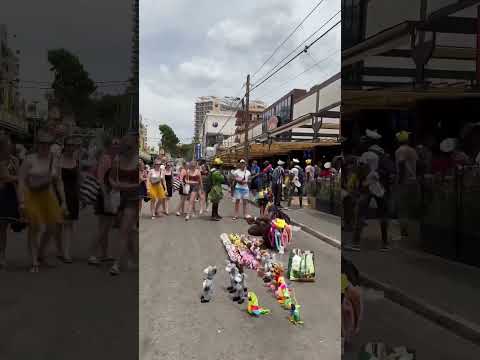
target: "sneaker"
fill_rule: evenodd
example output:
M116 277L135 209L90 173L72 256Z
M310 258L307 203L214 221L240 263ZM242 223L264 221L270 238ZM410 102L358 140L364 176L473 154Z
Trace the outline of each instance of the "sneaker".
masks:
M100 265L100 260L94 256L90 256L88 260L88 264L91 265L97 266Z
M190 216L188 214L185 218L185 221L189 221L190 220Z
M115 276L120 274L120 269L118 264L114 264L111 268L109 272L111 274L109 275Z

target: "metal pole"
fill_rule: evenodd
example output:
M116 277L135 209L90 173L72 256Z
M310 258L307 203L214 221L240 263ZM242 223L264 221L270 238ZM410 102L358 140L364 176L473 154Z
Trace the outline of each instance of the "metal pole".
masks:
M480 6L478 6L477 9L477 26L476 47L476 74L477 86L480 86Z
M250 122L249 105L250 82L250 74L247 75L246 90L246 99L245 114L246 118L245 125L245 156L247 164L248 164L249 160L249 145L248 141L249 133Z

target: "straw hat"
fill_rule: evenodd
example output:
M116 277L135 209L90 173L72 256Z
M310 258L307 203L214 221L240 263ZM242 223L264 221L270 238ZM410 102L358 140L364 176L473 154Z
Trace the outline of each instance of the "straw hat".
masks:
M219 158L215 158L213 162L215 165L222 165L223 163L223 161Z
M312 160L310 159L308 159L304 162L308 165L310 165L312 162Z
M405 143L408 142L410 135L410 133L406 131L401 131L396 134L397 141L401 143Z

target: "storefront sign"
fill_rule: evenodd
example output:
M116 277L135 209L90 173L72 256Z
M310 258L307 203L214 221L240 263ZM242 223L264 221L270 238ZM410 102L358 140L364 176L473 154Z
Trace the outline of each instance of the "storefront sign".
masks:
M273 130L278 127L279 120L277 116L272 116L267 122L267 130L269 131Z

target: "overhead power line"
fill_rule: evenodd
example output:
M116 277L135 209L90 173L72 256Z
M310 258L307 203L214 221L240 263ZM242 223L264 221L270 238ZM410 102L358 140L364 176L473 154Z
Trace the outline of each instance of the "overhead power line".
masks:
M330 54L319 61L317 61L310 67L286 81L274 86L278 89L295 80L314 69L315 67L319 67L320 64L326 61L331 58L335 55L340 53L341 50L337 49L337 50L331 53ZM269 89L269 91L262 93L263 94L255 97L262 99L273 89Z
M320 40L324 37L332 30L342 22L340 20L332 26L321 35L314 40L313 42L308 45L305 46L304 50L298 53L287 62L281 66L274 72L253 87L250 91L252 92L271 78L284 68L287 66L297 58L308 51L310 47L311 47Z
M257 71L255 71L252 77L253 79L261 70L274 56L278 51L293 35L303 24L312 14L324 1L325 0L320 0L317 4L303 19L293 30L281 44L277 46L273 52L263 63Z
M316 30L309 36L304 40L294 49L288 54L284 57L271 69L258 80L259 83L261 81L276 69L287 59L293 54L301 48L306 42L312 38L320 31L338 15L342 12L339 10Z

